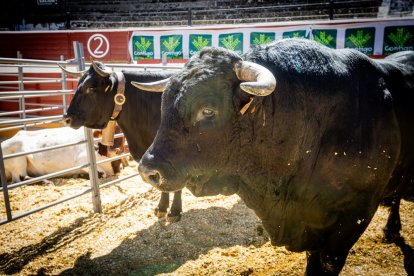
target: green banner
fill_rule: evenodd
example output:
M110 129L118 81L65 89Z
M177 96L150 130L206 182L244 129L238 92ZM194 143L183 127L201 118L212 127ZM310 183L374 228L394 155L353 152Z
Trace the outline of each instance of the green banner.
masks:
M414 50L414 26L391 26L386 28L385 26L384 31L383 54L388 55L399 51Z
M250 45L260 45L267 44L275 40L275 33L273 32L252 32L250 35Z
M313 40L314 40L328 47L336 49L337 35L337 30L335 29L328 29L322 30L314 29L313 31L312 29Z
M190 57L194 55L194 54L198 52L203 48L208 46L212 46L212 35L206 34L190 34L189 39L189 55Z
M365 54L369 55L373 55L374 51L375 35L375 30L374 26L369 28L360 28L346 29L345 34L345 48L352 48L357 50Z
M223 47L236 52L239 54L243 54L243 33L232 33L230 34L220 34L219 37L219 47Z
M133 60L139 60L137 59L143 60L141 59L147 60L154 59L154 37L152 36L133 36L132 41Z
M183 36L181 35L167 35L163 36L160 36L161 56L165 53L166 53L168 59L182 59L183 57Z
M295 31L283 32L282 37L283 38L307 38L306 35L306 30L297 30Z

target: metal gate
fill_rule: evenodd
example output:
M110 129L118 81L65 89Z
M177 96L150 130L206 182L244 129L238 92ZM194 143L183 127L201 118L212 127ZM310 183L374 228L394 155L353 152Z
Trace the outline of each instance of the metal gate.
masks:
M34 151L17 153L3 156L0 146L0 168L1 186L0 190L3 194L6 219L0 221L0 225L10 222L34 213L92 192L93 211L98 213L102 212L100 193L100 189L139 175L136 173L101 184L97 174L97 165L102 163L109 162L129 156L129 154L124 154L97 162L94 153L94 142L99 142L100 138L94 140L91 129L85 128L85 141L39 149ZM53 61L24 59L20 56L16 59L0 58L0 77L12 78L12 80L0 81L0 102L13 104L19 107L17 111L10 111L0 112L0 132L32 128L43 124L60 123L63 115L66 111L67 105L67 95L74 94L75 89L67 89L67 81L77 81L77 79L69 79L64 72L57 66L58 63L64 66L75 66L79 70L84 70L86 65L83 53L82 43L74 42L75 60L65 61L62 55L60 61ZM25 185L60 176L89 166L90 187L78 193L17 215L13 215L9 197L9 190ZM86 143L88 159L87 163L71 168L12 184L7 185L4 164L4 160L25 155L72 146ZM156 69L181 69L180 65L173 66L159 65L141 65L107 64L110 68L131 68L139 70ZM60 74L59 78L26 77L26 72L41 71L46 68ZM25 86L34 84L61 84L60 89L46 90L26 90ZM52 97L62 97L61 104L37 103L29 102L29 98ZM59 115L50 116L36 115L46 111L59 113ZM122 133L114 137L120 137Z

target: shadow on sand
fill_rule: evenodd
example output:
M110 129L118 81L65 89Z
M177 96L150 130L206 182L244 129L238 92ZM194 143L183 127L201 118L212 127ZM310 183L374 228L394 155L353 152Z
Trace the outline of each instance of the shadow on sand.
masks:
M406 271L408 276L414 276L414 250L411 246L406 243L403 237L400 237L394 242L401 250L404 256L404 267Z
M159 220L147 228L135 233L132 238L125 239L107 255L91 258L90 252L78 257L73 267L62 272L61 275L153 275L171 272L175 270L187 261L196 259L203 254L214 248L225 248L237 245L246 246L260 246L267 242L267 235L261 231L259 219L240 201L230 209L218 207L210 207L206 209L194 209L184 213L181 221L167 226L163 220ZM0 255L0 273L11 274L19 273L28 263L37 258L64 247L70 247L72 242L78 238L87 234L104 225L107 219L103 220L92 215L87 217L77 219L72 225L58 230L45 238L39 243L27 246L17 251ZM117 212L109 215L111 217L122 216L122 211L139 204L137 200L134 204L129 203L119 208ZM47 275L47 267L39 269L36 275ZM225 227L217 227L218 224Z

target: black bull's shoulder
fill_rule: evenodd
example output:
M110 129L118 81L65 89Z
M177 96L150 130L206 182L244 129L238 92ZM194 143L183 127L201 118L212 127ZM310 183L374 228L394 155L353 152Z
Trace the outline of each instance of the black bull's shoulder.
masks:
M232 70L234 63L242 60L224 49L210 48L193 57L180 74L172 78L163 95L161 124L154 142L142 159L140 169L159 189L176 190L183 182L197 197L225 191L237 192L249 207L260 217L274 244L287 246L291 250L317 252L309 256L308 272L338 273L343 265L349 250L366 228L382 199L387 196L405 196L413 185L414 157L413 140L414 69L411 64L414 53L392 56L382 61L373 60L354 50L332 50L311 41L294 39L280 41L253 49L241 58L262 65L273 73L277 81L275 92L265 97L255 97L247 112L242 116L239 111L249 98L238 86L240 82Z

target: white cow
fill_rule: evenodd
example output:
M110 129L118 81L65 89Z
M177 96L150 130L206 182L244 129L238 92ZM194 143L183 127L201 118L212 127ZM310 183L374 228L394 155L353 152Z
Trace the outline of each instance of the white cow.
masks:
M88 163L87 159L86 144L81 144L73 146L31 154L10 159L4 161L6 177L8 181L18 182L31 177L39 176L55 172ZM14 136L2 142L1 145L4 155L35 150L48 147L85 140L84 129L82 128L76 130L68 127L45 129L33 131L27 131L21 130ZM110 163L109 162L98 165L98 172L104 176L110 176L115 174ZM84 169L70 173L66 176L77 174L88 173L88 166ZM108 158L96 153L96 159L100 160Z

